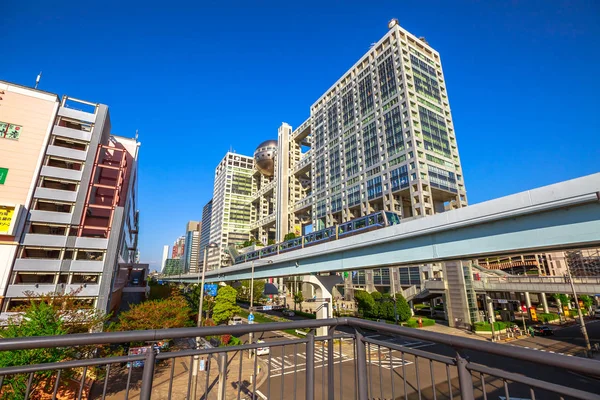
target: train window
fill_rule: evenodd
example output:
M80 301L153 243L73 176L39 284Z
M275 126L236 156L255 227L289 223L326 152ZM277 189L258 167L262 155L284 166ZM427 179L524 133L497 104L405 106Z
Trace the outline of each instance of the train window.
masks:
M378 224L384 224L384 220L383 213L381 213L377 215L377 220Z
M368 226L371 226L375 224L375 216L372 216L368 217Z
M358 220L355 222L355 228L357 229L361 229L365 227L366 225L366 220L367 219L363 218Z

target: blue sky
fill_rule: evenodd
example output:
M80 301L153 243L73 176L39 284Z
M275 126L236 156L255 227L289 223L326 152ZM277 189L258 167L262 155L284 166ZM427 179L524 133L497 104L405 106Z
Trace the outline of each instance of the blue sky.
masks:
M0 43L5 59L0 65L0 79L26 85L33 84L40 69L43 73L40 89L110 105L113 133L132 137L138 128L140 135L140 197L141 223L140 248L143 260L156 267L164 244L171 244L184 230L187 220L200 219L203 205L211 198L215 166L229 148L250 156L259 142L276 136L278 126L285 121L295 127L308 117L310 105L386 32L387 20L396 17L404 28L425 39L441 53L470 204L600 171L600 141L599 82L600 3L596 1L378 1L331 1L276 2L252 1L143 2L13 1L3 2L0 12Z

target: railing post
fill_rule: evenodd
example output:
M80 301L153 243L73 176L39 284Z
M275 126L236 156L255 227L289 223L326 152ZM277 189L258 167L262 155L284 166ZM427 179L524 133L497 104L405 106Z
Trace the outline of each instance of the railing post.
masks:
M461 393L461 400L473 400L474 396L473 383L471 374L467 368L468 359L461 356L457 351L456 356L456 362L458 373L460 393Z
M156 355L153 344L150 349L146 352L146 356L144 361L144 365L141 385L140 396L140 400L150 400L152 392L153 379Z
M315 333L311 332L307 334L308 343L307 341L306 346L306 400L314 400L315 387L314 386L314 349L315 343L314 338L314 334Z
M367 365L365 344L363 340L363 335L356 329L355 334L356 355L357 371L358 400L368 400L367 375Z
M227 367L227 353L224 352L219 354L219 376L217 400L223 400L227 397L225 395L226 391ZM242 360L239 361L242 362Z
M334 343L333 338L328 339L328 366L327 364L328 372L328 400L334 400L334 379L335 381L334 374ZM328 336L333 336L335 330L335 326L330 326L328 332Z

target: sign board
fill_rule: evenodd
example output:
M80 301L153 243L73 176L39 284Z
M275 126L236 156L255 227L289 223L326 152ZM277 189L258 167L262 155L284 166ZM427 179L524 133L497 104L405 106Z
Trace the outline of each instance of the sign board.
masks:
M218 285L216 284L205 284L204 289L204 293L209 296L216 297L218 288Z
M133 347L129 349L128 355L135 355L146 354L151 348L151 346L145 346L141 347ZM127 367L139 368L144 366L144 361L142 360L138 360L130 363L127 363Z
M4 206L0 206L0 234L10 234L10 229L12 220L15 216L14 212L16 207Z
M248 316L248 322L249 324L253 324L254 322L254 316L251 312Z
M0 184L5 184L6 178L9 170L7 169L9 168L0 168Z
M264 311L268 311L272 310L272 306L263 306L262 310Z
M200 361L199 369L200 371L204 371L205 369L205 361L206 360L202 359Z
M571 314L569 314L569 310L568 306L563 306L563 312L566 318L567 317Z
M504 299L498 299L498 303L503 304L507 304L508 302L508 300Z
M537 322L538 321L536 309L535 307L531 307L529 311L530 311L530 315L531 319L533 322Z

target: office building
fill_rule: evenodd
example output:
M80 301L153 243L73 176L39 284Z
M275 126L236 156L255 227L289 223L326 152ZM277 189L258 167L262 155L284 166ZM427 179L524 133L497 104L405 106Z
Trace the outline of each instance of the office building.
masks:
M164 269L160 272L164 275L179 275L183 273L183 267L182 262L183 260L179 258L177 259L171 259L173 258L166 260Z
M163 247L163 254L162 254L160 270L161 272L163 271L165 267L165 263L168 257L168 253L169 247L170 246L166 245L164 246Z
M200 254L201 258L200 262L202 267L204 262L204 251L207 247L210 242L210 238L212 213L212 199L203 207L202 216L202 225L200 239Z
M182 255L183 271L191 273L197 273L199 270L199 259L200 237L202 222L198 221L189 221L186 226L185 244L183 256Z
M228 251L229 246L233 246L241 244L249 239L251 212L250 203L252 199L252 177L255 171L253 158L235 153L228 152L216 168L212 204L210 232L210 241L217 244L218 248L208 250L208 269L212 270L232 263L231 257Z
M135 263L137 248L139 213L137 209L137 157L140 143L136 140L112 135L108 106L79 100L65 96L59 101L57 96L1 81L2 122L8 123L9 130L3 129L3 136L10 132L11 138L0 138L4 142L0 147L0 167L9 169L3 187L0 185L0 203L10 208L3 213L11 217L8 232L11 236L10 248L18 244L15 252L2 251L2 312L4 317L28 300L27 296L52 292L75 293L83 307L94 307L106 311L117 310L124 292L147 291L146 287L127 288L127 283L133 272L145 283L148 265ZM15 138L15 127L20 127Z
M483 258L476 260L476 264L487 269L496 270L500 270L513 275L528 275L551 276L563 276L567 271L567 264L565 252L558 251L554 252L537 253L503 256Z
M172 249L171 258L174 259L179 259L184 256L183 255L185 250L185 236L180 236L174 243Z
M440 55L423 38L418 38L392 22L387 33L310 107L310 117L296 129L285 123L280 126L276 140L269 140L258 146L254 155L256 166L252 178L251 236L264 244L272 241L281 242L288 233L304 234L308 226L317 230L381 210L397 212L402 218L423 217L467 205L467 197ZM388 282L391 270L385 268L365 272L365 286L376 287L376 281ZM345 286L345 295L352 298L353 278L348 275ZM399 271L392 269L394 282L400 284Z

